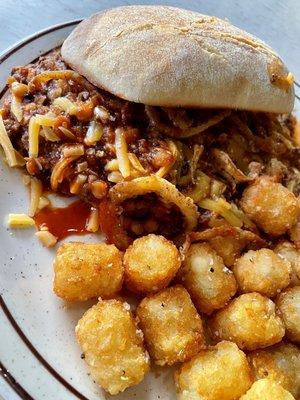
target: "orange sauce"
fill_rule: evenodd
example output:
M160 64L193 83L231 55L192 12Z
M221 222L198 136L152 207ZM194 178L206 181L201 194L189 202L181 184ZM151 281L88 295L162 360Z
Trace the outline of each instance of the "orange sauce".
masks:
M76 235L88 233L86 229L87 222L89 218L90 214L90 206L81 200L79 200L72 203L67 207L59 208L46 207L37 213L34 218L37 226L40 228L43 226L47 226L50 232L60 240L70 235L76 234Z

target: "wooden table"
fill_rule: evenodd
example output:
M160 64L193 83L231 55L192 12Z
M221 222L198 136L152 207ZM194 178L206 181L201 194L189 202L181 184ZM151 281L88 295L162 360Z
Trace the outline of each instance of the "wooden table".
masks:
M229 19L234 24L245 29L263 39L279 53L299 80L300 80L300 0L193 0L180 0L148 1L140 0L136 1L114 0L33 0L0 0L0 24L1 28L0 43L0 52L22 38L46 27L65 21L87 16L99 10L119 5L136 4L162 4L178 6Z

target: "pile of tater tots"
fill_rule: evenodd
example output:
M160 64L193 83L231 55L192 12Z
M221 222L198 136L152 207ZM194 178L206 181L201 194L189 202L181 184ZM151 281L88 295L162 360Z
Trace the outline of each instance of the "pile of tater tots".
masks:
M179 248L171 241L159 235L151 234L138 238L122 253L113 245L103 243L95 244L72 242L62 244L58 249L54 264L54 292L65 301L82 301L94 298L99 301L86 311L76 326L76 336L93 378L102 388L113 395L141 382L150 368L150 363L165 367L176 364L175 381L178 400L279 400L300 399L300 253L293 242L282 236L290 227L290 218L297 218L286 196L280 196L280 187L270 201L263 193L265 183L263 179L245 189L241 203L244 210L265 233L279 239L272 241L257 241L243 230L226 224L188 235L188 240ZM134 293L138 301L137 307L130 305L124 300L126 293ZM276 222L271 216L276 210L277 215Z

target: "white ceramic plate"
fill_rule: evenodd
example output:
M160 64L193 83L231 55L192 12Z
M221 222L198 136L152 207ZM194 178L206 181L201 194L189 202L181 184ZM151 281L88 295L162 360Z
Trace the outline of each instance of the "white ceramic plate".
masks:
M78 399L85 400L106 399L111 398L94 384L88 373L85 363L80 357L80 350L75 341L74 328L78 320L91 303L76 304L67 306L52 294L52 263L54 252L41 247L34 237L33 231L11 231L7 229L5 218L9 212L25 212L28 208L28 194L22 183L21 171L10 169L3 163L0 156L0 214L1 218L0 233L0 289L1 293L0 328L0 394L7 400L23 399L32 400L71 400ZM0 56L0 99L5 93L5 82L13 66L26 64L59 45L76 25L79 21L71 21L40 32L19 43ZM172 369L160 369L156 368L154 372L147 375L146 379L139 385L114 398L118 400L140 400L175 399L175 394ZM101 240L94 236L80 236L80 240Z
M66 305L52 294L52 264L54 252L42 247L34 237L34 230L10 231L7 227L5 219L9 212L26 212L28 208L28 194L21 180L22 171L9 169L0 158L0 214L1 218L0 235L0 258L1 262L0 277L1 300L0 323L0 358L1 362L0 393L6 400L19 399L73 400L78 399L85 400L106 399L111 398L92 381L84 362L80 357L80 350L75 340L74 329L78 320L91 303ZM79 21L71 21L40 32L28 38L16 45L0 57L0 98L5 94L5 83L13 66L26 64L59 45L76 25ZM152 373L148 374L143 383L113 398L117 400L139 400L174 399L175 395L172 369L157 369ZM102 239L95 236L81 236L80 240L96 241Z

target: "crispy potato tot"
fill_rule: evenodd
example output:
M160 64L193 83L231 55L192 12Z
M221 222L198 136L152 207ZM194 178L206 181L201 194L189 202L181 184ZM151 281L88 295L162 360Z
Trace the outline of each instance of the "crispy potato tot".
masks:
M127 388L137 384L142 381L149 368L149 354L144 350L143 343L143 335L132 315L128 304L118 300L101 300L87 311L79 321L76 327L76 335L83 352L85 360L89 366L93 379L104 389L113 395L123 391Z
M118 293L122 286L124 270L120 251L113 245L108 245L103 243L97 244L75 242L70 243L65 243L60 246L57 252L54 262L54 280L53 289L56 295L67 301L83 301L92 298L99 297L108 298L112 297Z
M285 330L283 322L278 314L274 303L269 299L257 293L248 293L240 296L231 301L226 308L218 311L209 322L210 330L213 337L216 341L226 340L230 340L236 343L241 349L252 350L269 346L280 341L285 334Z
M191 245L187 253L184 261L178 275L180 281L190 294L193 301L198 310L203 313L210 314L215 310L224 307L231 297L236 293L237 285L234 275L224 264L222 259L210 245L206 243L197 243Z
M175 381L178 393L178 400L236 400L248 390L253 381L250 368L245 355L234 343L224 341L211 348L202 351L188 362L184 363L180 369L175 374Z
M271 178L265 176L258 179L251 185L244 190L241 202L241 206L244 212L263 230L267 233L273 236L279 236L283 234L296 223L299 215L299 204L297 199L293 193L279 183L274 182Z
M150 355L158 365L171 365L177 362L182 362L188 360L204 347L204 338L201 318L198 314L193 304L187 291L180 284L174 287L168 288L156 294L150 296L143 299L137 309L137 315L140 321L140 325L145 337L145 341Z
M284 259L290 262L291 263L292 271L291 277L290 286L300 286L300 253L295 247L293 244L287 241L285 241L280 243L276 246L274 250L276 254L277 254Z
M285 325L287 338L291 340L291 341L300 342L300 286L296 286L292 288L289 288L285 291L280 294L276 300L276 304L280 311Z
M166 287L174 277L178 270L181 263L180 254L175 245L170 241L161 236L150 234L149 235L136 239L131 246L129 246L124 255L125 277L125 282L128 288L132 291L139 294L154 293Z
M236 261L233 270L236 279L241 293L257 292L268 297L273 297L289 285L291 277L291 265L289 261L287 261L280 257L273 251L269 249L261 249L255 251L251 250L246 253Z
M247 357L254 374L255 379L269 378L279 383L282 387L290 392L296 399L300 399L300 351L298 347L294 345L283 342L277 345L272 346L263 350L259 350L249 353Z
M293 396L279 384L273 380L267 379L262 379L255 382L245 395L244 394L239 400L295 400Z

